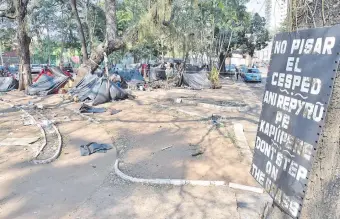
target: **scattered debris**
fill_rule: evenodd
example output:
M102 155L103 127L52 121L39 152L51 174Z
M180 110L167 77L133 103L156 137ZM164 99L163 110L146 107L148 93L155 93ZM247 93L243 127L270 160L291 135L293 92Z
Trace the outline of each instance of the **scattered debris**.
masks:
M193 157L195 157L203 154L205 152L200 150L199 151L192 154Z
M223 127L224 127L224 124L221 122L220 121L222 117L221 116L212 114L211 118L212 122L212 124L218 128Z
M111 145L105 144L99 144L95 142L92 142L85 145L81 145L80 148L80 152L81 156L88 156L92 154L97 152L104 153L106 153L108 149L109 150L113 148Z
M169 146L162 148L161 151L162 151L172 148L174 146Z
M39 109L44 109L44 105L42 104L38 104L35 106Z
M175 101L175 103L180 104L182 101L182 99L180 98L176 98Z
M79 112L82 113L101 113L106 112L106 109L104 108L95 108L88 105L84 103L83 103L79 109Z
M123 110L111 109L110 115L113 115L117 114Z
M42 120L41 122L41 126L45 128L51 129L52 127L53 122L49 120Z

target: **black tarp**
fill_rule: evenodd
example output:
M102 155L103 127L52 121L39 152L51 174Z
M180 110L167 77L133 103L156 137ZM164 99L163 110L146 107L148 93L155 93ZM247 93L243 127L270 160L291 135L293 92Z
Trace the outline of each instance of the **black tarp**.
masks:
M193 89L203 89L210 88L213 86L208 78L208 72L205 68L201 68L197 66L186 66L185 72L183 74L182 83L187 86L191 87Z
M12 77L0 77L0 92L5 92L13 90L18 88L18 81Z
M159 66L150 67L149 79L150 81L151 82L159 80L166 80L166 78L165 67L162 67L162 65L157 65Z
M30 95L47 95L55 93L68 81L69 77L64 74L59 68L53 67L49 69L52 74L52 76L50 76L46 74L41 75L37 81L27 88L27 94Z
M77 96L80 101L90 100L93 101L93 105L97 105L114 100L119 100L128 98L128 94L126 91L119 87L114 83L110 81L105 77L100 77L94 74L87 74L78 84L75 88L72 89L68 92L73 96Z

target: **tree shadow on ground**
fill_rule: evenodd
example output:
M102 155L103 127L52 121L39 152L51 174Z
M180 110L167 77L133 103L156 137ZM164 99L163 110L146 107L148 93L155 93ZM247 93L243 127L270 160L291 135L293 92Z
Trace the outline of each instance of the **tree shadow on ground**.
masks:
M228 181L238 174L222 175L226 172L221 171L220 155L224 152L232 153L232 146L228 145L217 150L210 150L210 157L203 156L192 158L189 143L201 145L210 149L216 148L221 142L215 140L216 136L223 135L216 131L209 121L187 118L176 114L173 119L164 119L153 114L150 110L150 120L118 118L115 122L104 122L100 125L82 122L73 127L68 122L58 125L65 139L62 154L55 162L45 165L34 165L28 162L28 157L19 150L2 151L1 155L10 154L13 159L11 163L0 164L0 172L3 179L0 184L3 191L0 195L0 207L7 211L0 213L1 218L126 218L237 218L238 214L236 210L235 194L227 187L157 186L135 184L122 180L113 174L113 165L116 159L116 151L112 150L105 154L97 153L87 157L80 157L79 146L86 142L108 142L112 138L116 140L121 138L128 139L119 149L124 149L126 153L118 153L121 158L128 158L128 153L135 149L132 169L126 165L121 168L129 175L146 177L149 172L157 174L166 172L168 177L172 177L171 173L177 173L180 178L187 178L189 174L196 166L190 167L189 162L199 162L205 159L210 163L206 170ZM159 167L152 164L144 165L153 160L155 156L163 166ZM165 143L173 144L173 148L168 151L163 149ZM240 161L232 158L228 163L231 167ZM197 136L190 138L190 133L195 133L202 129ZM164 159L163 152L167 152L171 152ZM157 139L157 144L151 143Z

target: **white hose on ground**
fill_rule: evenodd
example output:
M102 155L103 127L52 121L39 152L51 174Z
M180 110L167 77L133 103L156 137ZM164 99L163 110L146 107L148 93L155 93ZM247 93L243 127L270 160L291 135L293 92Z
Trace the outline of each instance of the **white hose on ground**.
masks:
M116 174L123 179L129 181L137 183L151 184L162 185L173 185L178 186L187 185L208 186L228 186L231 188L249 191L257 193L263 193L263 190L260 188L242 185L234 183L228 183L224 181L218 181L196 180L174 179L148 179L132 177L127 175L121 171L120 172L119 165L119 160L118 158L115 162L114 169Z
M62 148L62 140L61 135L57 127L53 124L52 125L52 126L57 135L58 139L58 147L56 151L53 155L52 157L42 160L40 160L36 159L38 155L39 155L42 150L40 151L39 152L37 156L31 161L35 164L47 164L52 162L58 158L60 156ZM43 115L39 113L42 117Z
M36 159L46 146L47 144L46 134L45 131L41 125L37 122L35 118L31 115L24 109L20 107L18 107L21 111L29 117L31 118L35 125L39 128L42 135L43 139L42 145L40 146L38 151L36 152L33 160L31 161L35 164L45 164L50 163L57 159L59 156L61 152L62 146L62 138L60 133L57 127L53 124L52 123L52 128L53 128L58 138L58 146L57 150L53 155L52 157L42 160L40 160ZM16 107L16 106L4 100L1 101L3 102L11 107ZM40 116L46 118L40 113L38 113Z

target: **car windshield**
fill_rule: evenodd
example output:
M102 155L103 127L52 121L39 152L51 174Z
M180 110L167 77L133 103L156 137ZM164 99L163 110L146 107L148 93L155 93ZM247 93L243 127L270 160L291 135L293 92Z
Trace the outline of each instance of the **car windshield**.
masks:
M247 73L260 73L258 69L248 69Z
M226 68L229 69L234 69L237 68L233 65L226 65Z
M37 64L32 64L32 67L39 67L39 65Z

